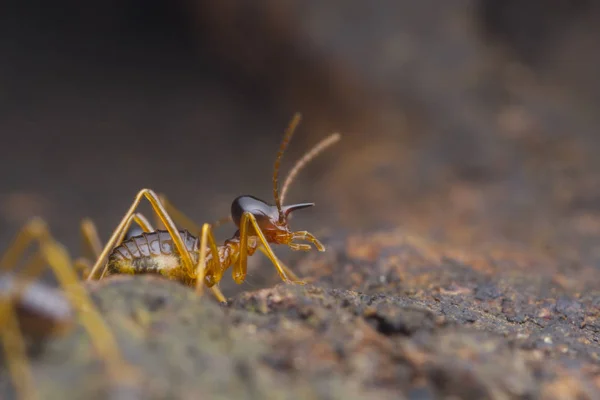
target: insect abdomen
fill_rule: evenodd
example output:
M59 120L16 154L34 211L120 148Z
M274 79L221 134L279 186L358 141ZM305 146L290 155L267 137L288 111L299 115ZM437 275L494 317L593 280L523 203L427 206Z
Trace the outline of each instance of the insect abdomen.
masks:
M131 237L113 250L108 258L107 274L131 274L156 273L170 277L181 279L186 279L182 276L181 260L171 236L167 230L159 230L152 232L145 232L138 236ZM198 262L198 250L199 242L198 238L192 235L186 230L179 230L180 235L195 264Z

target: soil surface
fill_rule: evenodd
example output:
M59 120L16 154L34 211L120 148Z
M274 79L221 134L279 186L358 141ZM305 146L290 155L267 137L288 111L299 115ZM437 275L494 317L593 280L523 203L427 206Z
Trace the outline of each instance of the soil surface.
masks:
M306 285L276 284L266 289L246 291L219 305L209 294L199 298L193 291L177 283L150 276L109 278L89 286L92 294L114 332L126 360L140 372L140 381L134 385L111 381L81 328L47 343L34 357L33 365L37 383L45 398L163 398L334 399L391 398L423 399L446 398L485 399L596 399L600 390L600 310L600 278L593 267L583 266L561 272L560 260L513 248L473 249L466 251L427 241L398 229L361 235L350 235L331 242L327 253L311 255L298 264L297 271L308 280ZM272 268L265 261L259 267Z
M122 355L138 372L136 382L125 382L108 373L81 326L41 343L30 343L31 364L43 399L151 398L212 399L600 399L600 113L598 34L600 8L592 2L459 0L381 1L377 6L355 1L259 2L245 5L226 0L218 2L104 2L91 9L66 1L43 13L14 1L0 17L0 45L6 61L0 68L0 174L0 241L7 244L27 218L37 215L47 220L53 233L77 257L80 244L78 222L91 216L105 241L142 186L166 193L171 201L198 223L227 216L232 198L245 193L271 199L271 169L283 129L294 112L302 111L305 119L283 160L284 169L321 138L335 130L342 132L343 140L304 170L290 191L289 202L316 201L316 207L298 212L291 222L293 230L309 230L325 243L327 252L296 253L278 248L275 252L308 283L303 286L282 284L271 264L261 255L251 257L247 282L236 286L227 273L221 284L229 303L217 304L208 292L201 298L183 285L154 277L116 277L86 286L114 332ZM14 398L6 369L0 369L0 392ZM219 241L234 233L231 224L217 230Z

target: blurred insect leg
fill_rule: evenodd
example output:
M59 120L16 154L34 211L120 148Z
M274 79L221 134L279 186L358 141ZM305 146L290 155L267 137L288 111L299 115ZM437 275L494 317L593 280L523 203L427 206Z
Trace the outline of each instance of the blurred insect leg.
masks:
M19 271L18 274L15 274L15 286L12 290L11 295L18 298L29 283L35 281L39 275L43 272L46 265L46 261L42 253L38 251L34 255Z
M85 329L96 352L103 359L112 378L123 383L134 383L138 375L136 370L127 363L122 357L115 338L100 314L97 308L83 286L79 282L72 266L71 260L65 248L54 240L45 240L41 245L41 250L48 264L56 276L59 284L69 298L73 306L77 309L79 321Z
M24 339L18 325L18 320L10 300L5 298L0 300L0 323L2 327L0 331L0 336L9 372L19 399L35 399L39 397L35 389L34 378L28 362L26 348Z
M102 249L102 244L95 224L90 218L86 218L81 221L80 227L82 242L84 249L84 254L93 258L98 258L101 253Z
M164 208L180 228L195 232L200 232L201 228L185 215L178 210L177 208L173 207L171 203L168 199L164 193L159 194L159 199ZM156 226L160 229L165 229L165 227L162 223L159 216L155 214L154 218L154 222Z
M81 230L84 246L88 254L91 254L93 259L97 259L101 256L102 246L95 223L91 219L87 218L82 221L81 226ZM120 244L128 231L132 223L136 222L144 232L152 232L154 229L148 219L142 213L136 213L129 217L121 235L117 238L116 245ZM83 272L82 279L87 279L93 267L93 266L89 260L84 258L78 258L74 263L76 269Z
M155 229L148 219L142 214L140 213L135 213L132 218L135 223L141 228L143 232L153 232Z
M284 271L287 276L291 278L291 280L295 282L293 283L303 284L304 282L300 280L300 279L290 268L286 266L283 262L279 261L280 265ZM262 244L259 248L259 249L264 255L270 258L268 252Z
M136 196L129 209L122 219L105 246L93 267L88 280L96 279L104 274L106 267L105 262L110 251L114 248L117 243L118 239L123 237L126 230L126 226L130 221L130 217L134 214L142 199L145 198L149 201L155 213L157 214L172 238L175 246L181 257L185 268L191 273L195 270L191 256L187 250L179 233L173 221L163 206L158 197L151 189L142 189ZM103 272L99 274L100 268L104 265Z
M136 213L131 215L128 220L123 229L116 242L115 247L121 244L125 238L133 222L136 222L143 232L151 232L155 230L147 218L140 213Z
M20 398L28 399L38 397L34 387L34 382L32 373L28 365L28 361L25 342L22 333L19 328L18 321L13 305L12 299L19 297L22 290L41 273L45 265L44 259L40 253L36 252L32 259L27 262L19 274L19 279L14 280L15 286L5 299L0 300L0 319L1 333L7 365L13 382Z
M90 254L95 258L100 257L102 250L102 244L95 224L91 219L87 218L81 222L81 232L84 244ZM137 223L144 232L152 232L154 229L148 219L142 213L135 213L130 218L125 226L124 231L126 233L133 222ZM122 240L117 240L117 244L121 242Z
M18 279L13 279L14 285L7 297L0 301L0 318L1 334L4 345L4 352L7 360L8 368L11 374L12 379L20 398L27 399L39 397L35 394L33 377L28 364L25 342L22 333L19 328L19 323L11 299L17 299L28 284L36 279L46 266L46 261L42 255L38 250L25 264L18 274Z
M184 213L174 206L163 193L162 195L161 193L160 198L163 205L167 211L171 216L178 226L191 232L195 232L197 233L201 232L201 227ZM226 217L219 220L214 223L210 224L213 229L229 221L231 221L231 217Z
M13 281L15 286L12 288L9 299L4 299L0 301L0 318L1 334L4 347L4 351L12 378L20 398L28 399L37 397L34 387L33 378L29 367L24 339L18 325L18 319L13 308L11 299L19 297L21 292L25 289L29 282L34 281L44 269L46 262L41 252L37 251L24 265L19 271L18 278ZM45 228L40 226L37 232L39 236L34 237L30 240L37 240L41 242L48 239L49 235Z
M212 228L215 229L223 225L228 223L233 222L231 215L226 217L224 217L216 221L211 224Z
M50 236L45 221L40 218L36 217L28 221L21 229L0 259L0 270L5 271L15 268L18 264L26 250L34 240L41 240L41 238Z
M161 194L160 198L163 205L167 211L179 227L186 229L191 232L201 232L201 227L185 214L174 206L167 198L165 194ZM210 224L213 230L214 229L232 221L231 215L220 219Z
M73 265L74 268L77 273L81 278L81 279L85 280L89 275L93 266L93 265L90 260L82 257L81 257L74 260Z

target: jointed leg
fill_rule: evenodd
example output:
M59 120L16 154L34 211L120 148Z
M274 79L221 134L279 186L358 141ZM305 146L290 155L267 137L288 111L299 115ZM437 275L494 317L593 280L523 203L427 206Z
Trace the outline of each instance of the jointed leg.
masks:
M4 349L7 365L13 382L20 397L26 399L33 399L38 397L35 388L33 376L28 364L25 341L19 327L13 304L13 299L18 298L19 290L23 289L27 280L24 276L15 289L8 293L2 293L0 300L0 335ZM18 265L27 249L34 240L39 240L47 234L44 223L39 217L31 220L23 226L0 260L0 268L4 274L13 269ZM31 271L40 269L40 255L38 252L25 268L30 275L34 275Z
M11 244L0 259L0 271L5 272L16 267L26 251L33 241L39 241L49 236L46 224L41 218L33 218L26 223L20 230Z
M217 266L218 271L210 271L217 284L220 280L224 270L221 268L219 254L216 242L212 233L210 224L207 223L203 225L200 240L200 248L199 261L196 272L196 292L201 295L204 284L204 278L209 271L207 271L206 264L207 246L210 248L211 254L214 261L212 265ZM226 302L226 299L216 285L211 286L214 294L220 302Z
M161 193L159 196L159 199L162 204L164 208L171 216L174 221L177 221L177 225L184 229L194 232L199 233L202 229L183 213L173 206L169 200L167 199L166 195ZM155 225L163 228L164 230L164 225L159 218L155 214Z
M159 196L162 203L166 210L167 210L175 222L176 220L178 225L192 232L201 232L201 227L173 205L167 198L165 194L160 194ZM227 223L232 222L231 216L227 216L216 221L210 224L212 229L215 229L220 226ZM160 221L156 221L157 223Z
M91 259L96 260L99 256L102 249L102 245L94 222L88 218L84 218L81 223L80 228L82 240L83 256L74 260L74 269L78 272L82 279L86 279L89 275L93 266Z
M325 248L319 240L315 238L312 234L307 231L296 231L298 232L293 232L293 236L292 240L305 240L310 242L314 244L318 251L323 252L325 251ZM300 246L299 250L308 250L311 248L309 247L307 248L302 246L306 246L308 245L296 244L294 245Z
M297 275L288 267L283 263L280 260L280 265L284 271L287 276L295 283L301 284L303 283ZM259 245L259 249L266 257L270 258L269 254L265 247L262 244L260 247Z
M31 399L38 398L38 393L34 388L35 386L33 376L28 364L27 354L24 336L20 330L18 318L15 312L14 303L29 283L33 281L43 270L46 265L43 255L39 252L36 252L30 261L28 261L18 274L11 274L13 278L7 292L2 294L0 301L0 337L2 341L8 369L11 375L12 381L20 398L25 399Z
M127 212L124 216L100 254L89 275L88 280L98 279L103 275L105 271L100 272L101 267L105 264L106 259L110 252L125 235L127 228L127 224L131 222L130 218L134 215L135 211L143 198L147 199L173 239L174 244L181 257L185 268L192 273L195 269L192 259L173 221L163 206L158 197L151 189L142 189L136 196L132 204Z
M86 280L89 275L91 271L93 266L92 262L88 259L83 257L79 257L73 261L73 266L75 270L82 280Z
M93 259L97 259L100 255L102 250L102 246L96 226L92 220L88 218L82 220L80 227L81 234L84 251L85 256L89 256Z
M200 272L200 266L206 264L206 249L208 244L213 254L213 259L218 259L218 252L216 242L212 233L212 229L221 224L231 220L231 217L221 219L214 224L205 224L201 227L186 215L170 203L164 194L160 194L160 199L164 207L171 216L178 226L191 232L200 233L200 252L199 263L196 270L197 284L196 290L198 294L203 292L201 286L204 282L204 278L208 271ZM211 287L214 296L221 302L225 302L226 298L216 284ZM215 273L216 281L219 281L223 273L221 269Z
M41 251L57 278L59 284L70 299L72 304L77 310L80 323L82 324L98 354L104 361L111 377L121 383L135 383L138 377L137 371L128 365L122 358L117 345L116 340L106 324L83 286L79 283L68 254L63 246L52 240L46 240L41 243Z
M91 219L87 218L81 221L81 228L80 226L85 251L95 259L100 257L102 250L102 246L95 223ZM135 213L128 218L123 230L124 232L122 237L124 237L133 222L137 223L144 232L152 232L154 229L146 217L140 213ZM117 241L117 246L122 240L122 238Z
M125 238L133 222L136 222L143 232L150 232L155 231L153 227L146 217L145 217L140 213L135 213L131 216L130 216L122 231L122 232L117 241L117 245L121 244Z
M81 228L80 226L84 248L84 253L91 255L92 259L96 260L100 258L102 251L102 246L95 223L91 219L87 218L81 221ZM147 218L140 213L136 213L129 217L124 227L122 235L117 240L116 245L121 243L126 233L129 229L132 223L135 222L139 225L144 232L150 232L154 230ZM85 280L89 276L93 266L89 259L82 257L74 261L75 270L82 272L82 276Z
M277 270L279 275L284 282L302 284L303 282L294 279L295 275L293 272L289 278L288 275L289 268L285 269L274 253L264 235L259 227L254 215L246 211L242 216L240 223L240 254L237 262L233 269L232 275L235 282L239 284L244 281L247 273L247 257L248 239L249 233L248 226L251 225L254 232L258 237L261 243L261 247L266 255L274 265Z
M18 325L18 320L13 307L11 300L7 299L0 299L0 322L2 327L0 334L8 369L19 398L28 400L39 398L34 382L34 378L27 361L27 356L25 342Z
M163 204L178 225L193 232L200 232L201 230L200 226L193 221L182 212L173 206L168 200L164 194L160 194L160 198ZM279 260L279 264L287 276L288 276L296 283L302 283L297 275L288 267ZM232 221L231 216L229 216L219 220L212 224L210 223L212 230L221 225ZM271 260L271 257L265 247L261 245L258 249ZM220 271L220 274L216 280L219 281L222 275L223 271ZM213 291L218 289L216 285L211 288ZM305 250L310 250L310 247L301 249ZM309 246L307 245L297 245L300 246Z
M40 250L22 271L16 285L16 291L9 295L13 298L33 279L42 271L44 266L49 265L57 277L60 285L68 297L70 296L72 305L79 311L78 315L82 324L88 332L91 341L100 356L104 358L111 374L127 366L122 360L113 336L77 278L65 249L52 238L43 220L36 218L26 224L18 234L13 243L0 260L0 264L5 271L15 268L31 243L35 241L39 243ZM16 363L18 370L22 370L27 364L25 355L19 343L23 341L19 330L14 330L10 328L11 313L14 318L14 312L9 302L8 306L3 305L0 314L0 320L8 320L9 331L7 336L2 338L6 345L7 340L16 346L7 351L7 357L10 363ZM7 324L2 324L3 332ZM116 378L122 380L120 373ZM27 378L16 378L18 380Z

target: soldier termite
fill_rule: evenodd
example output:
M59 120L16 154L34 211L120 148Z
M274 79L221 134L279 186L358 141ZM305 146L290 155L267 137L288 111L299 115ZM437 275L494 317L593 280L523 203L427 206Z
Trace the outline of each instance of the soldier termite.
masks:
M38 218L33 218L23 226L12 243L0 259L0 337L7 366L18 397L24 399L32 399L39 398L27 355L26 338L40 343L49 338L67 332L77 321L82 325L98 355L104 362L108 375L112 382L129 384L134 382L138 373L123 360L114 337L77 276L72 262L65 248L52 237L44 221ZM60 289L35 281L46 267L50 267L57 279ZM37 242L38 248L31 257L25 260L26 253Z
M238 229L233 236L221 245L217 245L213 233L213 225L206 223L199 227L162 197L149 189L141 190L104 247L101 252L95 228L91 221L87 220L87 241L97 249L97 258L88 275L87 280L101 279L112 274L127 274L156 273L194 287L198 294L202 293L203 285L210 287L218 300L224 302L225 298L217 286L227 268L233 266L232 277L237 284L244 282L247 272L247 257L260 250L270 259L284 282L302 283L292 271L279 261L269 244L283 244L294 250L310 251L310 244L294 242L300 239L309 242L320 251L326 251L320 241L307 231L292 231L289 226L290 213L303 208L311 207L315 203L304 203L282 206L283 201L291 183L300 170L313 158L342 137L337 132L326 137L302 157L291 170L280 193L278 178L280 163L284 152L300 120L300 114L295 114L284 135L274 164L273 183L274 206L253 196L246 195L237 197L232 203L230 219L234 222ZM163 224L166 230L155 230L144 216L135 212L143 198L148 200L159 221ZM126 233L135 220L144 232L140 235L124 240ZM187 229L179 230L173 219L200 235L194 237Z

